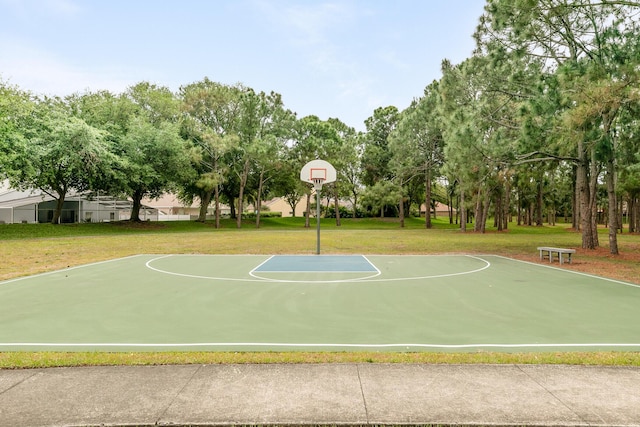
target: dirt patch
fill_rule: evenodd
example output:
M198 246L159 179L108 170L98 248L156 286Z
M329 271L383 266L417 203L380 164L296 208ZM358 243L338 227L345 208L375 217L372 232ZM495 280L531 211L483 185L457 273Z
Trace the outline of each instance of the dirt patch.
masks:
M581 272L594 275L632 283L640 285L640 244L627 244L624 251L617 255L612 255L607 247L601 247L591 250L576 248L576 252L572 258L572 264L565 263L561 266L557 261L553 261L553 266ZM521 255L513 256L514 258L535 263L544 264L549 264L548 260L540 261L538 253L529 255Z

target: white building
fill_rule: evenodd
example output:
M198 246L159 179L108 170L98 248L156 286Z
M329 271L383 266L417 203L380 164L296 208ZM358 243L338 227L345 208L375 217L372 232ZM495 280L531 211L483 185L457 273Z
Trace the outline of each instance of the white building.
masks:
M57 201L52 197L39 190L22 191L9 188L6 182L0 184L0 223L46 223L52 220ZM60 219L61 223L94 222L101 222L125 220L129 220L132 202L127 200L120 200L109 196L91 195L76 193L69 193L65 199ZM158 220L158 210L144 205L139 216L144 220Z

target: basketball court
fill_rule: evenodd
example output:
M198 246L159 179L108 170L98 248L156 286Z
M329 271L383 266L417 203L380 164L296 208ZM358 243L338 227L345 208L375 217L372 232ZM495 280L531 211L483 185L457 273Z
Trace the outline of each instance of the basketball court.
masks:
M395 256L389 255L141 255L0 282L0 351L36 351L53 350L76 351L340 351L557 351L640 350L640 288L636 285L491 255Z

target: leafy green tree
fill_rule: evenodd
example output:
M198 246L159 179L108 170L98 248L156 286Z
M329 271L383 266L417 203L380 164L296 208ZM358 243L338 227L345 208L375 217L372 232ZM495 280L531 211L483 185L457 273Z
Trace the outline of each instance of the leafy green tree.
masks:
M277 170L273 179L272 186L274 193L282 196L291 209L292 216L296 216L296 207L302 198L308 191L308 186L299 179L300 168L298 159L292 157L292 150L288 149L284 153L284 157L281 163L281 167Z
M595 96L588 100L578 91L596 87L607 81L615 86L619 67L629 70L618 54L621 39L637 40L635 21L640 10L638 2L620 1L594 2L590 0L542 0L535 2L524 0L488 0L476 34L479 47L488 43L498 43L521 57L542 58L548 73L559 73L562 83L559 87L569 100L568 108L561 112L565 119L564 140L568 143L565 151L573 151L572 161L576 166L576 186L579 198L583 248L593 249L598 246L595 196L601 162L605 164L611 188L609 192L609 208L616 210L615 195L615 155L616 147L610 131L618 110L605 97ZM609 237L611 253L617 253L616 232L618 215L609 214ZM548 151L528 153L530 158L536 153L541 161L552 158L564 157ZM602 112L598 117L588 114L589 104ZM603 77L600 83L594 77L598 75ZM636 61L637 55L626 57ZM586 130L583 125L588 122L589 126Z
M267 94L263 92L256 93L251 89L245 89L240 98L240 112L238 126L236 130L239 138L239 143L233 151L234 161L231 168L239 182L237 227L241 228L242 215L245 192L251 171L256 169L256 165L270 151L278 152L287 138L286 130L293 119L293 113L285 109L281 95L274 92ZM259 168L262 172L262 177L258 180L264 183L265 171L270 170L263 160Z
M353 186L354 172L358 164L358 135L354 128L348 126L343 122L336 118L330 118L326 121L336 132L338 138L326 140L326 160L336 168L337 176L336 182L328 186L327 190L328 194L332 196L335 209L336 226L341 226L340 205L340 199L354 194L354 189L356 192L356 202L358 189ZM354 201L354 218L356 214L356 206Z
M432 191L434 179L439 173L439 169L444 160L443 155L444 143L442 133L441 118L438 111L439 97L438 82L435 81L425 88L424 97L414 101L410 107L401 113L400 121L390 137L389 147L392 154L391 167L401 189L416 177L421 178L424 190L425 218L425 228L432 228L430 210L432 203ZM404 204L400 202L400 215L401 225L404 225Z
M337 130L330 122L321 120L316 116L307 116L296 121L291 141L293 143L290 154L295 170L300 171L305 164L310 161L316 159L335 159L336 155L331 156L331 153L334 148L340 146L340 136ZM309 227L311 206L311 187L307 185L306 192L305 227Z
M158 197L168 191L175 190L178 183L184 181L191 170L186 142L180 137L180 127L178 121L180 113L178 100L169 89L143 82L130 87L125 96L127 102L133 103L133 113L129 116L125 133L116 140L114 149L120 160L119 168L122 172L123 179L113 182L112 191L126 193L133 201L131 216L131 221L140 221L141 200L145 197Z
M236 130L240 112L240 105L239 101L242 89L237 86L228 86L205 79L185 86L180 89L184 119L182 123L182 133L192 144L192 161L196 175L195 179L186 181L181 192L183 198L188 201L192 201L195 196L200 200L200 209L198 221L205 222L207 211L213 197L215 206L215 220L216 228L220 228L220 191L227 178L229 166L225 161L225 157L239 142Z
M36 104L29 93L22 91L17 87L0 80L0 179L4 179L11 175L16 175L19 171L14 169L15 165L19 164L17 157L25 156L26 150L26 146L25 133L26 129L32 126L33 113L36 107Z
M35 118L30 128L24 129L26 141L12 157L8 176L12 187L23 189L39 189L56 200L56 206L51 221L54 225L60 222L63 205L66 197L71 190L82 192L90 189L92 185L103 173L106 167L104 160L109 155L103 132L89 125L81 119L72 115L67 102L59 97L38 101L34 112Z
M484 216L489 206L489 195L493 176L497 171L494 166L499 160L492 155L494 130L482 114L482 99L485 88L482 71L478 71L483 60L481 57L473 57L453 67L448 61L443 61L443 77L440 84L442 102L440 106L444 125L443 136L445 144L446 168L450 182L457 182L460 193L462 214L461 221L461 230L465 232L467 220L466 211L471 206L466 195L473 195L476 199L472 202L475 207L475 231L484 231Z
M178 184L184 182L192 171L189 161L189 154L186 143L179 135L180 102L168 88L156 86L147 82L142 82L130 87L124 94L116 95L106 91L90 93L74 98L72 105L74 113L105 133L105 138L109 141L110 167L102 176L100 182L92 189L105 191L111 195L131 197L132 202L131 221L140 221L141 202L144 197L160 197L164 192L176 190Z
M372 186L379 181L392 179L393 173L390 168L391 154L389 148L389 137L398 124L399 116L399 110L394 106L380 107L374 110L373 115L365 120L366 133L364 150L361 157L362 179L363 184L367 186Z
M361 181L362 172L360 160L364 148L366 135L362 132L358 132L352 135L348 135L345 139L345 145L344 150L341 155L345 162L340 169L339 176L340 180L338 184L344 191L344 196L350 200L353 207L353 218L357 217L358 206L359 197L363 190L363 185Z
M367 187L362 196L362 205L370 209L373 213L378 212L381 218L385 217L385 209L389 206L396 206L397 201L401 198L401 190L397 184L393 181L383 180L372 186Z

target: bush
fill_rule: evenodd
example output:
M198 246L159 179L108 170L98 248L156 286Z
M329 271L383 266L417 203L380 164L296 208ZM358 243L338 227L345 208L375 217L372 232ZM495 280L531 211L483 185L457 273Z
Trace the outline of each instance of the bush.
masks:
M341 206L339 208L340 218L353 218L353 210L350 210L345 207ZM324 210L326 218L336 218L335 210L334 206L330 206L329 208ZM364 212L358 209L356 212L356 218L363 218L366 216Z
M261 211L260 215L262 219L263 218L278 217L282 217L282 212ZM256 212L244 212L242 216L243 219L255 219L257 215Z

